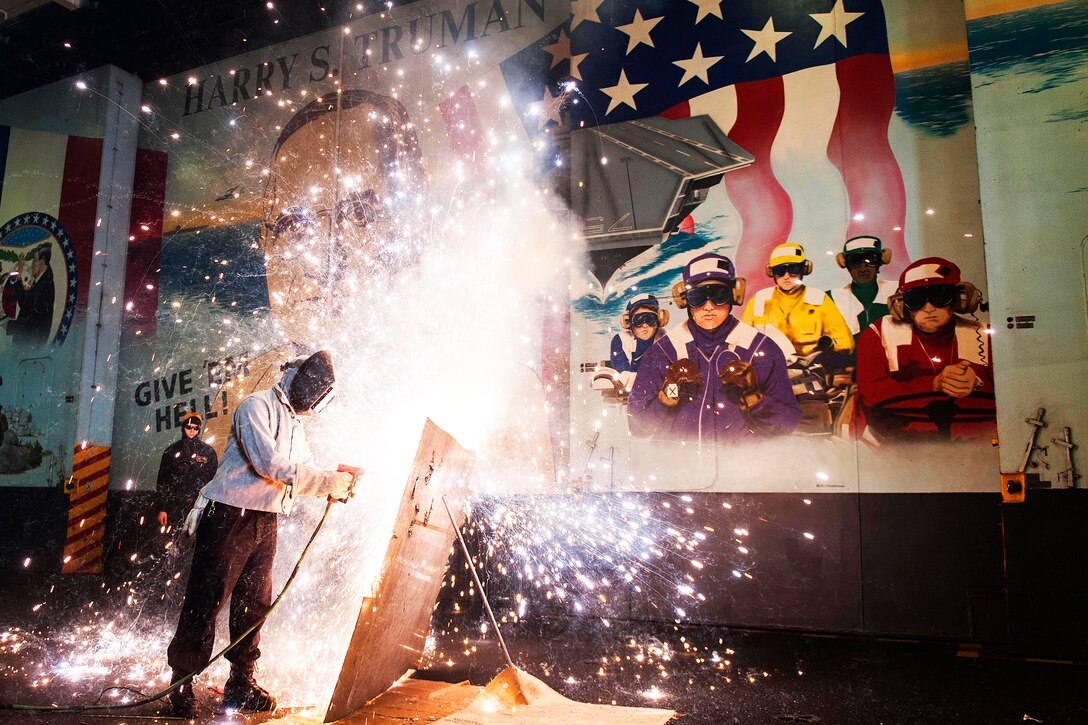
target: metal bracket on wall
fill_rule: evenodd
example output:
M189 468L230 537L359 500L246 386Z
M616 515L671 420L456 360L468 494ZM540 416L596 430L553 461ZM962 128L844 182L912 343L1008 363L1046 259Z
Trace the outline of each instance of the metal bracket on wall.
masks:
M1045 454L1047 448L1038 446L1037 439L1040 430L1046 426L1045 417L1045 408L1038 408L1035 417L1024 419L1031 427L1031 433L1018 471L1007 473L1001 472L1001 490L1004 503L1021 503L1025 500L1026 488L1031 487L1043 487L1038 473L1026 473L1029 465L1039 465L1031 460L1034 453L1041 452ZM1049 470L1049 464L1044 461L1043 465Z
M1076 488L1076 482L1081 476L1075 469L1072 456L1072 452L1076 447L1072 442L1070 428L1064 426L1062 438L1051 438L1052 443L1060 447L1064 452L1066 467L1058 473L1057 483L1057 487L1068 488Z
M1038 432L1048 424L1044 421L1045 409L1039 407L1034 418L1024 419L1031 427L1031 435L1021 461L1020 470L1011 473L1001 472L1001 480L1003 503L1019 503L1025 500L1026 488L1076 488L1076 481L1082 477L1075 469L1072 452L1077 447L1072 441L1070 427L1063 428L1061 437L1051 438L1051 443L1061 449L1064 454L1064 468L1057 472L1057 481L1042 480L1039 473L1027 471L1028 467L1041 468L1050 471L1052 467L1047 459L1049 446L1040 446L1037 442ZM1033 460L1035 454L1039 455Z
M1003 472L1000 474L1001 480L1001 490L1003 503L1021 503L1025 501L1026 482L1024 472L1017 472L1007 473Z
M1025 472L1029 465L1033 452L1046 449L1037 445L1037 437L1041 429L1047 426L1044 420L1045 412L1045 408L1038 408L1034 418L1028 418L1024 420L1032 427L1031 434L1019 468L1019 472Z

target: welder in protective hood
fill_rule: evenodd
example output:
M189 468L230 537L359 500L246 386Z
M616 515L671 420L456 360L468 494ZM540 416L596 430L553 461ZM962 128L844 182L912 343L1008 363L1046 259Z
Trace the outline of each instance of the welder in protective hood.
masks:
M332 399L335 379L331 355L324 351L284 365L283 379L272 388L250 394L240 402L233 416L231 433L217 474L202 490L190 521L203 509L196 531L194 558L177 630L167 652L176 680L207 667L213 649L216 618L229 595L231 641L263 618L272 601L272 567L276 549L277 515L290 513L296 495L347 499L353 475L316 468L299 417L318 413ZM226 655L232 666L224 691L222 707L245 712L275 710L276 700L253 680L254 665L259 655L259 626ZM170 694L174 715L193 718L197 713L190 682Z

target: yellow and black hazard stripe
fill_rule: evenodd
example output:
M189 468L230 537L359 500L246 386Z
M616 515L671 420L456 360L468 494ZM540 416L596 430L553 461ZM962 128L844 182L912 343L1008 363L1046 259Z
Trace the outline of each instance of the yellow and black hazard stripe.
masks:
M83 443L76 446L73 457L71 486L69 486L69 499L68 522L62 569L62 573L101 573L103 566L106 508L111 452L111 448Z

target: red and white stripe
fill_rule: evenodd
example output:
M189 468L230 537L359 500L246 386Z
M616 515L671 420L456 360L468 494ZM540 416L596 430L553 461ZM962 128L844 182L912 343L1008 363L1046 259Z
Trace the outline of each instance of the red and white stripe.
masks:
M56 218L68 233L73 245L77 262L77 302L86 303L94 238L102 146L102 139L62 135L11 127L4 167L0 172L5 182L0 200L0 225L21 214L32 212L43 212ZM56 325L61 320L57 314Z
M730 138L756 157L752 166L725 175L726 206L695 212L735 214L740 220L740 234L734 254L738 275L754 281L762 278L770 250L784 241L800 241L817 264L813 282L823 287L838 285L841 272L835 265L820 262L841 249L846 238L860 234L876 235L893 251L893 262L881 272L893 277L908 263L903 230L906 213L906 198L902 174L887 137L895 99L894 79L887 55L863 55L773 78L728 86L691 99L662 115L672 118L708 114Z

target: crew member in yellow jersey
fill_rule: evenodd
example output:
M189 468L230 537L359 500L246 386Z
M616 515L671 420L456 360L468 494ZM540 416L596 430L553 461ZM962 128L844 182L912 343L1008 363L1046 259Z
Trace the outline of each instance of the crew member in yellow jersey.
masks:
M803 247L796 243L785 243L773 248L766 271L774 280L774 286L756 292L745 308L742 321L761 330L769 326L779 329L792 343L798 356L805 357L817 352L836 353L841 356L849 355L854 350L854 338L838 307L824 291L807 287L802 283L804 277L812 272L812 261L806 258Z

